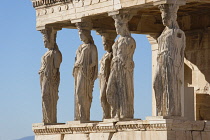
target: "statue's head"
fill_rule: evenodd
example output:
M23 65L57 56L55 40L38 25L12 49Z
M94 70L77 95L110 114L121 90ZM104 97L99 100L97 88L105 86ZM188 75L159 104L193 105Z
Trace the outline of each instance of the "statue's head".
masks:
M129 22L132 17L130 14L131 13L126 12L128 13L121 13L113 16L113 18L115 21L115 26L117 34L124 36L126 35L130 35L130 33L128 27L128 20Z
M104 51L105 50L108 52L112 52L112 45L114 44L114 40L112 40L108 38L107 37L102 35L102 42L104 47Z
M91 32L90 30L80 29L79 30L79 36L81 41L87 44L90 43L91 43L92 39Z
M110 52L112 52L112 46L114 43L115 39L117 35L116 32L110 31L103 29L103 26L102 28L97 30L97 32L96 30L97 34L101 35L102 39L103 46L105 51Z
M42 30L41 31L42 35L43 33L43 39L45 48L52 49L54 49L56 45L56 40L55 42L56 39L57 31L53 30L53 28L47 28Z
M162 21L164 26L176 28L176 26L178 26L176 19L177 21L177 13L179 6L174 4L163 4L158 6L160 7L159 8L161 12Z
M93 40L93 39L91 35L92 23L90 22L79 22L77 23L76 24L77 29L78 28L80 40L86 44L90 43L94 43Z

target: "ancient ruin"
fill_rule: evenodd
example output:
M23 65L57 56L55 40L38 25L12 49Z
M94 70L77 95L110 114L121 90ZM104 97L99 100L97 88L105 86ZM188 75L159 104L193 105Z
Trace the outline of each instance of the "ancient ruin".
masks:
M209 71L210 67L210 27L210 0L31 0L36 11L37 22L36 27L44 36L44 41L45 47L49 49L43 57L41 68L39 72L40 76L42 98L43 116L43 122L38 124L33 124L33 130L36 136L36 140L50 139L53 140L183 140L209 140L210 138L210 99L210 75ZM63 28L78 29L80 40L84 43L78 47L73 73L75 84L71 86L75 88L75 121L70 120L64 124L58 124L56 118L59 81L59 68L62 60L62 56L56 43L56 33ZM135 40L131 37L132 33L146 35L151 45L152 57L152 79L153 83L152 102L152 116L148 116L145 120L138 120L133 118L134 111L133 104L134 96L133 77L134 65L133 56L136 46ZM103 119L99 121L90 121L90 109L92 101L92 95L93 85L98 76L100 83L101 103L103 111ZM89 32L94 29L98 34L102 36L104 48L107 51L102 58L98 67L98 57L97 46L94 45L94 40ZM117 33L119 37L115 40Z

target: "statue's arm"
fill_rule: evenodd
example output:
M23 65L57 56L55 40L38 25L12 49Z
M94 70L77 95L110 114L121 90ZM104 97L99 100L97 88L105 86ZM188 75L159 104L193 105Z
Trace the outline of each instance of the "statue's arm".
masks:
M92 50L91 59L93 60L91 61L92 63L91 62L90 67L92 71L92 78L93 80L97 79L98 73L98 54L96 46L90 46L95 48L93 49Z
M176 33L176 38L179 40L174 40L177 42L175 42L177 46L178 49L179 47L179 53L181 61L180 59L179 63L181 64L177 64L180 66L178 66L179 72L182 68L184 63L184 53L186 45L186 39L185 34L182 30L178 29Z
M186 38L184 32L182 33L183 35L182 42L183 42L181 46L181 53L180 51L181 55L180 53L182 61L181 63L183 65L179 67L181 67L180 70L184 65L184 55L186 44Z
M136 43L134 39L132 38L130 38L128 42L129 46L130 44L129 51L129 56L131 56L132 57L135 51L136 45Z
M55 53L54 51L54 66L55 70L54 73L55 73L59 70L61 62L62 62L62 55L60 51L58 49Z
M43 57L42 55L41 62L41 66L39 71L38 74L41 74L42 73L44 68L43 63Z
M108 57L105 61L105 70L106 82L108 82L108 79L110 74L111 68L111 64L112 54L110 53Z

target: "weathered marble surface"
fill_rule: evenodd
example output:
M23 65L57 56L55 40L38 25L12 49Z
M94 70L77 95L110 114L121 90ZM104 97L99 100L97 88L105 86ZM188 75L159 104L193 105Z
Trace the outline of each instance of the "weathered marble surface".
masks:
M58 96L58 89L60 81L60 73L59 71L60 65L62 61L62 55L58 48L57 44L56 43L56 35L57 31L52 28L48 28L46 29L41 31L43 35L45 48L48 48L48 51L43 55L41 63L41 67L39 71L40 77L40 81L42 97L42 104L43 118L43 122L46 123L56 123L57 121L57 102L59 97Z
M106 92L108 80L110 75L111 67L111 61L113 56L112 51L112 45L114 44L114 40L116 37L116 33L114 32L98 31L98 33L102 36L103 46L104 46L104 50L107 51L103 56L101 60L100 61L100 69L99 73L100 87L100 98L103 111L103 119L107 119L111 118L111 108L107 100L107 92Z
M80 22L76 24L79 31L79 35L81 40L84 44L80 45L76 53L75 63L74 66L73 71L73 75L75 79L75 120L85 121L89 121L90 119L90 109L92 101L92 94L94 83L98 75L98 54L97 49L95 45L90 31L92 27L92 23L90 22Z
M185 39L185 35L184 33L179 27L176 20L177 19L177 15L178 5L166 4L164 5L160 5L159 7L162 14L161 14L164 27L165 26L166 26L164 30L158 39L158 47L157 64L155 76L153 85L155 93L156 100L157 114L159 116L181 116L181 95L183 92L184 77L183 72L184 61Z
M89 140L89 134L67 134L65 135L63 140Z
M55 135L37 135L35 136L35 140L63 140L63 138L61 134L57 134Z
M132 38L128 28L128 22L131 18L132 16L128 13L119 13L121 14L114 15L113 18L115 21L115 25L117 34L120 35L119 37L112 47L113 51L113 58L111 64L111 71L107 86L107 100L111 107L111 118L133 118L134 110L134 90L133 77L133 73L134 65L133 56L136 46L135 40Z

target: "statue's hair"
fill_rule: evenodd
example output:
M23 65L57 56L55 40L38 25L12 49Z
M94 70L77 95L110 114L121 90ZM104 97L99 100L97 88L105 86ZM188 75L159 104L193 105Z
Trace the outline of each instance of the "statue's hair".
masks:
M114 40L115 39L117 35L116 32L111 32L104 30L97 30L97 33L101 35L103 37L107 39L105 40Z
M87 21L81 22L76 23L76 26L79 32L81 32L83 34L89 39L90 43L93 43L94 45L94 41L91 35L91 30L93 26L92 22L89 20L85 20Z
M84 22L80 22L76 23L76 25L77 29L81 30L82 29L91 30L93 26L92 22L90 21L86 21Z
M79 33L80 32L86 36L89 40L89 44L90 43L94 44L94 41L91 35L91 30L81 29L79 29Z
M167 13L171 20L172 20L172 24L174 25L171 25L175 28L179 28L178 24L176 20L177 20L177 12L179 8L179 6L175 4L162 4L157 7L160 9L161 13Z
M51 41L51 37L52 37L55 39L53 40L55 44L54 45L54 49L58 49L58 47L56 41L57 31L52 28L54 27L49 27L47 28L46 28L42 30L41 31L42 35L43 34L44 39L45 39L50 42Z
M175 4L162 4L157 7L159 8L161 12L164 12L168 13L173 16L177 16L177 12L179 8L179 6Z
M115 24L118 24L125 27L126 28L122 28L125 34L129 36L130 36L130 32L128 28L128 22L131 20L132 16L129 12L125 12L123 13L122 13L115 15L112 16L115 21Z
M132 15L131 14L127 12L128 13L123 13L115 15L112 16L115 21L116 22L122 24L127 24L129 20L130 21L132 17Z

